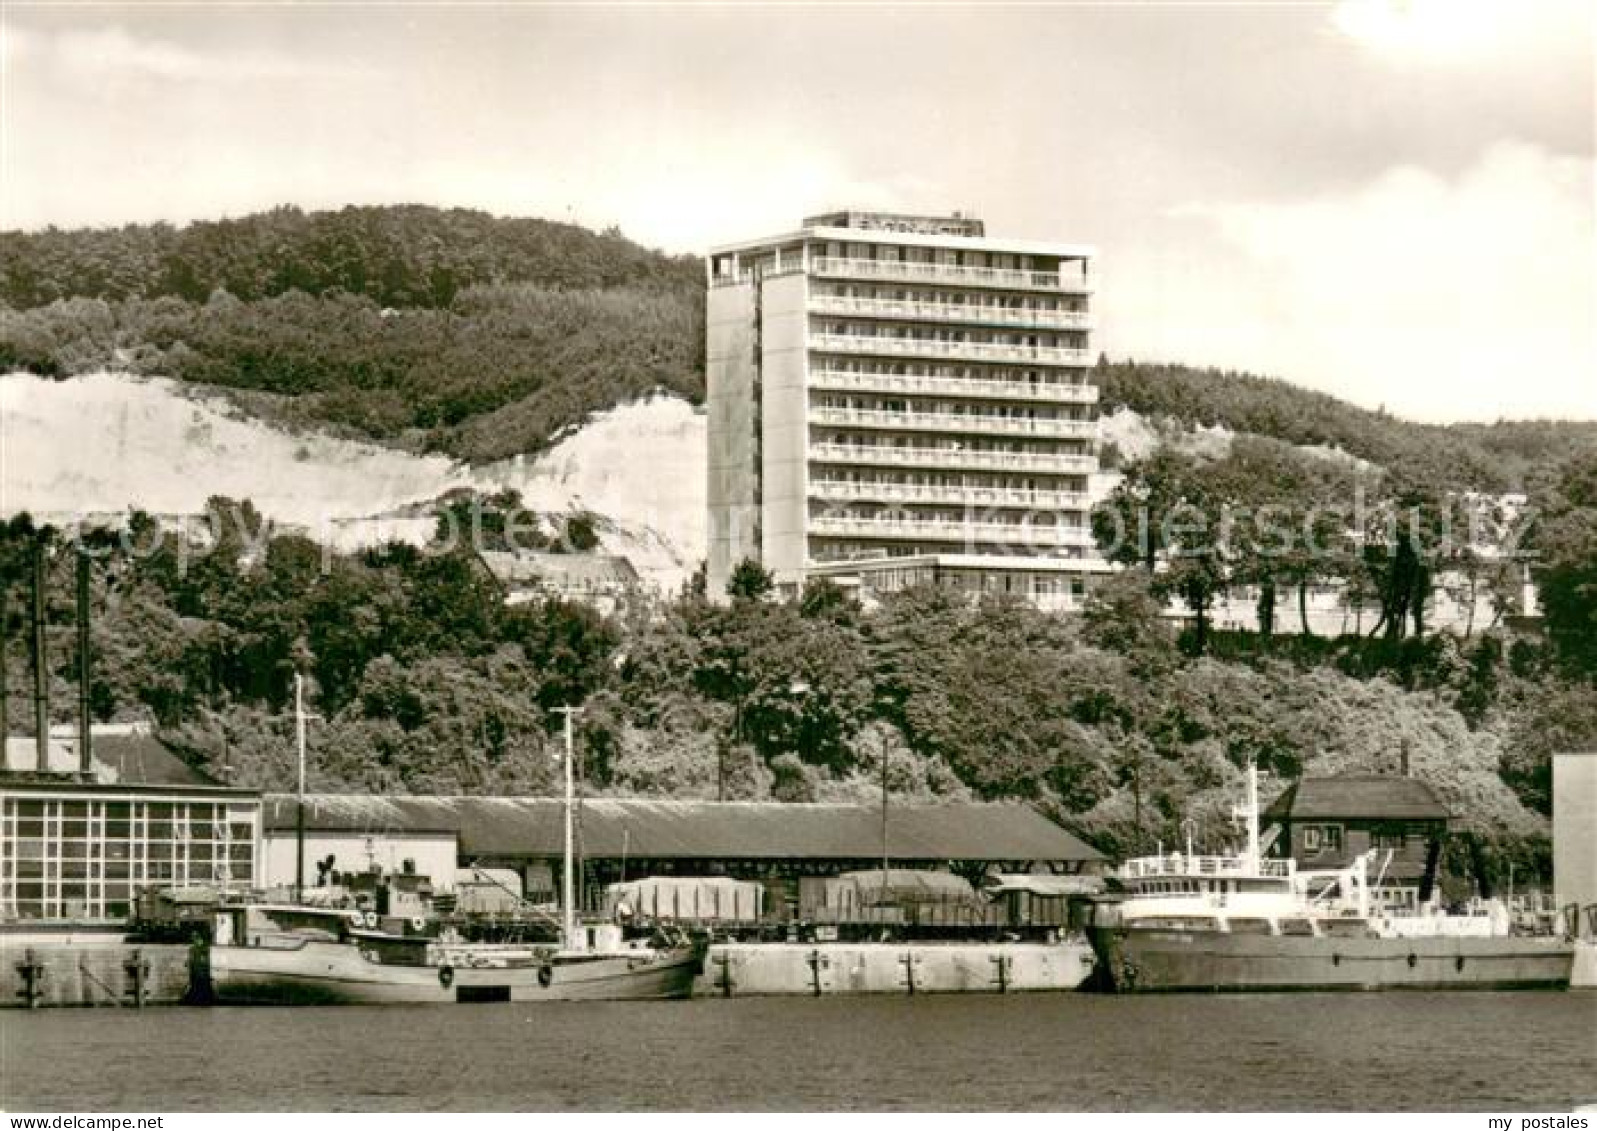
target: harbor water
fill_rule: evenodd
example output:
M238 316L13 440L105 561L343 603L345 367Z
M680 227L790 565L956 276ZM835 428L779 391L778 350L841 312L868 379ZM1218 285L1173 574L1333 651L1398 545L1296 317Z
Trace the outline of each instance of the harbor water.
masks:
M5 1011L0 1014L0 1106L10 1111L381 1110L1563 1110L1597 1101L1597 993L1486 993L1305 994L1118 998L1086 994L712 999L677 1002L398 1007Z

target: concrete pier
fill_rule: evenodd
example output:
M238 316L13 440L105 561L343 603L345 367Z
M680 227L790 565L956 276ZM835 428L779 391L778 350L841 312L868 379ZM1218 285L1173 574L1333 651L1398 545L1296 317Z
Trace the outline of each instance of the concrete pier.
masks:
M182 1003L190 993L190 950L187 946L128 943L115 936L86 934L82 935L0 935L0 1008L89 1007L128 1008Z
M695 985L695 996L716 996L959 993L1008 993L1075 990L1089 976L1094 962L1091 949L1084 941L1059 943L967 944L910 943L716 944L710 948L701 977Z
M1597 939L1584 939L1576 942L1572 974L1570 985L1571 989L1597 989Z

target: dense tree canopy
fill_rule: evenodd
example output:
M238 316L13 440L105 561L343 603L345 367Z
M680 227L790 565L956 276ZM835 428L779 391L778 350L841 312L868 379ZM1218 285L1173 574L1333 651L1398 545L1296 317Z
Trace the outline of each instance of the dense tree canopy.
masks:
M1529 543L1536 556L1534 572L1550 636L1571 666L1597 676L1597 453L1570 460L1555 482L1533 497L1535 521Z
M1588 740L1589 695L1558 677L1552 657L1520 640L1506 650L1494 634L1469 643L1438 633L1388 654L1380 640L1303 641L1233 658L1184 658L1175 648L1140 566L1098 589L1081 619L1066 620L1004 598L972 602L934 587L905 590L869 610L824 581L790 602L748 597L712 604L700 593L626 604L612 617L553 599L510 605L475 557L444 542L341 554L269 528L247 503L215 499L214 541L184 543L138 515L95 561L95 710L102 718L149 718L195 763L236 783L281 789L292 781L291 735L286 719L294 673L308 677L314 786L327 789L460 792L540 791L549 788L562 707L577 704L586 790L801 800L875 798L884 764L895 796L1028 798L1112 852L1174 841L1189 820L1213 843L1230 836L1226 819L1242 767L1252 760L1274 773L1387 769L1406 740L1421 774L1457 803L1487 852L1518 852L1545 832L1547 764L1554 745ZM8 668L14 729L25 731L26 654L17 612L28 578L11 568ZM49 561L51 618L70 618L71 555L58 548ZM74 707L72 654L59 647L49 657L57 721ZM0 562L28 561L40 532L18 520L0 537Z
M1279 775L1388 768L1402 742L1493 859L1541 858L1551 753L1593 741L1591 687L1597 668L1597 425L1551 422L1418 426L1265 378L1169 365L1103 362L1096 370L1106 412L1123 407L1178 426L1221 425L1239 434L1219 457L1166 448L1124 465L1125 480L1093 522L1101 547L1126 570L1098 590L1075 622L993 598L974 604L935 588L909 589L868 610L832 583L814 583L792 604L773 601L772 577L752 562L739 565L727 604L708 602L702 575L679 599L626 605L612 618L553 599L509 607L478 559L446 534L471 521L482 549L590 549L597 520L575 513L512 532L516 498L458 496L440 502L438 542L345 554L270 529L248 503L213 499L210 537L190 540L137 513L96 559L93 708L101 718L151 717L184 753L228 781L282 789L292 774L286 707L295 673L308 677L314 710L312 784L324 789L502 792L545 789L558 708L578 702L588 790L808 800L873 796L884 772L895 795L1030 798L1111 852L1176 839L1189 820L1212 842L1223 838L1239 770L1251 759ZM589 414L661 387L695 399L703 392L703 283L700 265L568 225L407 206L306 214L292 208L213 224L0 235L0 365L60 377L110 367L223 387L260 415L483 460L536 450ZM1426 599L1438 584L1488 590L1506 612L1518 562L1444 533L1481 520L1507 526L1496 492L1530 490L1536 567L1551 643L1490 633L1460 640L1425 623ZM20 599L40 533L24 515L0 528L0 587L8 590L4 661L14 729L27 730ZM1370 596L1383 612L1369 639L1271 638L1291 593L1306 630L1306 592L1327 581ZM1213 602L1242 587L1258 594L1262 634L1213 633ZM50 617L70 617L70 556L57 538L47 573ZM74 703L71 649L54 648L47 667L58 721ZM1167 598L1183 601L1198 626L1183 655L1159 612Z

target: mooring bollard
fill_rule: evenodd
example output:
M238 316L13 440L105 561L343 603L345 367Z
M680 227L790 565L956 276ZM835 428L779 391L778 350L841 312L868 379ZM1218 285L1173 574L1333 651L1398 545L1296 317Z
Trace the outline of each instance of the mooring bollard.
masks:
M724 952L715 956L713 960L720 968L719 978L716 983L719 987L724 997L732 997L733 983L730 972L730 956Z
M42 962L38 961L33 950L29 948L25 950L23 962L17 965L17 969L23 980L23 988L20 992L30 1010L37 1008L43 995L43 985L46 975L46 970Z
M212 1004L214 1000L210 978L209 945L205 940L197 939L190 944L188 958L188 985L183 999L186 1004Z
M1011 957L1005 954L990 955L990 959L996 966L996 984L999 994L1006 993L1008 988Z
M142 1009L146 1003L148 978L151 970L150 965L143 957L141 951L135 949L123 966L132 985L132 998L135 1008Z

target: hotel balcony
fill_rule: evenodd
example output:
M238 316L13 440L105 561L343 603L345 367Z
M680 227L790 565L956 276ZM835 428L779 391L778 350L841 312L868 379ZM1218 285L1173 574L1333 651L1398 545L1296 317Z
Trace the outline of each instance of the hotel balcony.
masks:
M898 412L834 408L810 406L809 419L817 423L877 429L997 434L1011 436L1035 436L1091 439L1097 435L1097 422L1092 420L1041 419L968 413Z
M1073 510L1085 510L1089 505L1088 495L1083 492L1041 489L1005 488L951 484L939 485L837 480L811 480L807 488L811 498L841 501L935 503L970 506L1005 506Z
M943 377L930 375L867 373L820 367L811 369L808 383L814 388L854 391L919 393L949 396L1009 399L1066 404L1097 404L1100 396L1098 386L1090 384L1031 383L1025 381Z
M1088 474L1097 470L1097 458L1091 455L1059 453L1021 453L930 447L867 445L816 442L809 446L808 454L810 461L857 465L927 468L956 470L962 468L977 470L1032 471L1060 474Z
M862 316L881 319L924 320L965 324L980 323L994 325L1088 330L1092 325L1092 316L1086 312L1016 308L985 304L966 304L812 295L809 301L810 309L815 312Z
M812 333L808 339L809 349L822 352L939 358L962 360L1089 366L1095 364L1092 350L1015 344L948 341L928 338Z
M1001 288L1042 290L1077 293L1091 293L1092 283L1083 276L1068 277L1058 271L1030 271L946 264L828 257L814 257L810 263L810 273L817 276L859 279L909 281Z
M1063 526L869 517L817 516L809 520L808 531L811 535L892 539L904 538L925 541L948 541L966 544L981 543L1002 543L1036 548L1087 547L1093 544L1092 532L1084 526Z

